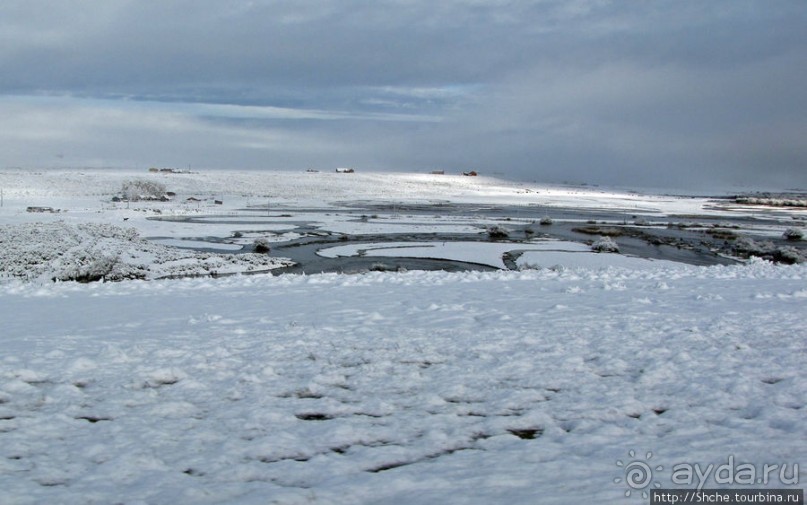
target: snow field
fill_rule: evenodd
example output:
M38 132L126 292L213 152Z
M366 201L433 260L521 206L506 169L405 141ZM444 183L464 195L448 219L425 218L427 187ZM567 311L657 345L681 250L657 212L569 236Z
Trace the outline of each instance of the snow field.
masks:
M83 284L50 282L50 278L108 268L121 278L236 272L280 266L280 260L264 255L216 255L168 247L206 244L223 250L252 244L256 238L291 239L307 228L352 235L480 231L500 220L387 212L392 202L547 206L626 211L663 224L686 216L753 215L757 208L710 208L708 199L652 196L577 188L532 187L481 177L357 173L212 172L167 175L114 170L0 171L5 204L0 209L0 503L321 503L325 504L542 503L644 503L639 489L626 499L625 466L630 451L654 453L655 483L670 485L670 467L678 462L724 464L728 455L758 464L801 464L800 483L805 481L807 382L802 371L805 353L806 266L776 266L755 259L745 266L699 268L614 254L596 254L579 242L537 241L521 244L478 242L347 243L320 251L323 255L409 255L471 260L501 267L503 251L526 251L517 261L520 272L424 272L139 281ZM111 203L128 179L157 180L178 195L173 202ZM771 237L803 219L804 210L783 210L781 226L770 226ZM358 217L346 203L384 203L380 216ZM27 213L32 204L63 210L54 214ZM269 203L269 217L243 208ZM187 204L188 195L208 200Z
M188 174L152 174L144 170L94 169L58 169L37 171L7 169L0 172L0 184L4 189L6 204L11 206L42 205L63 208L82 199L106 199L120 192L123 181L135 179L156 181L166 185L167 189L183 196L245 198L260 204L267 203L308 207L320 205L325 201L332 202L363 199L378 201L444 201L487 204L536 204L565 207L623 209L639 213L666 213L687 214L695 212L721 212L703 208L709 200L702 198L685 198L636 194L630 192L509 182L495 178L403 173L381 173L363 172L352 174L286 172L282 171L252 171L210 170Z
M802 372L805 350L806 266L776 266L760 261L741 267L619 269L466 273L422 272L179 280L82 285L10 282L0 287L4 316L0 370L0 502L7 503L406 503L630 503L613 478L625 476L615 464L631 450L652 451L659 462L721 462L729 452L751 461L798 462L807 452L807 380Z

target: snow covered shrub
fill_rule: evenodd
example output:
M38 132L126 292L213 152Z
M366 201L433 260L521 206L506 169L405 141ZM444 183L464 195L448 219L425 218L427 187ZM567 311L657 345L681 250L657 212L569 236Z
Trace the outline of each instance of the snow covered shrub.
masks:
M749 255L756 255L760 256L772 252L775 248L773 243L768 241L763 242L759 242L747 237L740 237L734 242L733 247L736 253L739 253Z
M517 264L518 268L519 271L536 270L541 270L542 266L538 263L528 262L525 261Z
M782 195L767 195L763 194L758 196L738 196L735 198L735 202L740 204L755 205L778 207L807 207L807 200L799 198L789 198Z
M494 240L505 239L509 237L509 233L504 229L498 226L494 225L487 229L488 237Z
M270 252L270 244L267 238L260 237L260 238L255 239L254 244L254 251L257 253L266 253Z
M802 240L803 236L803 230L796 228L789 228L783 233L783 238L790 241L797 241Z
M617 243L611 238L607 236L603 236L592 244L592 250L598 252L619 253L619 247Z
M86 283L102 280L121 280L125 278L129 278L129 273L120 268L120 259L118 255L113 256L103 256L92 258L84 257L78 258L77 263L65 268L54 276L53 280L66 281L74 281Z
M156 244L140 237L135 229L92 223L74 224L63 222L25 223L17 225L0 225L0 272L7 277L29 280L68 281L90 282L99 280L112 281L168 277L176 277L264 270L290 265L292 262L262 254L222 254L197 252Z
M124 182L121 190L123 197L131 201L146 200L156 200L165 196L166 192L166 188L162 183L141 179L136 179Z
M548 216L545 216L541 218L539 224L545 226L551 225L553 224L553 220Z
M797 248L789 246L785 246L777 249L773 254L772 259L776 262L788 264L798 264L807 261L807 257Z
M758 242L746 237L741 237L733 243L733 250L736 255L744 258L757 257L779 263L792 264L807 262L807 255L801 250L793 246L778 247L773 243L769 241Z

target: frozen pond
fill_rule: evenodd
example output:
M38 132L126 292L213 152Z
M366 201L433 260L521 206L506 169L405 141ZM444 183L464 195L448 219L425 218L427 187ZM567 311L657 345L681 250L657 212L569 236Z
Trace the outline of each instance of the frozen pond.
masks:
M736 263L728 254L730 241L742 236L784 242L768 231L782 224L775 214L754 216L662 215L638 206L634 209L585 208L461 204L435 200L421 203L349 201L327 208L247 207L221 215L154 217L149 219L182 223L184 237L151 237L178 247L235 252L253 252L257 238L270 245L272 256L291 258L297 266L279 269L275 273L361 272L371 270L485 270L533 267L621 266L646 264L655 261L703 265ZM591 254L589 245L603 236L610 236L619 246L620 255ZM564 245L554 248L552 254L536 253L546 242Z

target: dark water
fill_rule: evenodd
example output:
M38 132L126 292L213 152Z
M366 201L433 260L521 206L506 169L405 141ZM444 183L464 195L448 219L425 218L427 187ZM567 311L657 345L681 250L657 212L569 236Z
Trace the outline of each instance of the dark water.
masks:
M495 270L490 266L449 260L394 257L370 257L324 258L316 254L317 250L340 245L361 243L451 241L492 241L480 224L480 233L394 233L351 236L324 231L316 218L326 213L361 222L372 222L379 219L392 223L397 218L416 224L419 216L429 216L428 225L435 226L435 217L462 217L481 222L495 220L509 235L500 241L516 245L539 237L589 243L605 234L611 234L619 246L621 254L700 265L729 264L737 262L725 256L742 227L765 225L782 225L779 217L762 213L756 217L714 218L702 216L659 216L636 209L615 210L609 209L586 210L556 207L473 205L437 201L423 204L363 202L342 202L338 208L319 209L247 208L239 211L253 215L248 221L234 216L217 216L156 218L199 223L201 236L196 239L220 243L228 238L204 237L203 232L205 222L233 225L233 232L249 233L261 230L262 225L288 225L287 229L262 233L267 235L293 231L303 237L285 242L271 243L271 255L291 258L298 265L273 271L279 273L364 272L370 270ZM551 225L541 225L540 220L547 215L554 221ZM505 264L514 269L516 256L505 259ZM452 219L445 224L453 227L458 223ZM241 252L252 252L252 246L246 246ZM266 219L254 220L264 214Z

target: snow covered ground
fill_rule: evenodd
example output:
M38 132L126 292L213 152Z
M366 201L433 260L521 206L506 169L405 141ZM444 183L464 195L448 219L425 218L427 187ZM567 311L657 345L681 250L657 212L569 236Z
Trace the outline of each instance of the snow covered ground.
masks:
M644 503L636 495L625 499L625 470L615 463L628 460L628 451L653 452L657 482L670 485L670 467L679 462L723 464L729 455L753 464L802 464L807 453L807 379L804 374L807 267L755 263L748 266L643 270L583 270L468 273L415 272L388 274L251 277L95 284L5 284L0 292L4 316L0 373L0 502L10 503L438 503Z
M648 503L642 495L654 487L803 487L807 474L807 379L802 369L807 350L807 265L778 265L756 260L744 265L703 267L591 252L580 243L537 241L521 245L523 271L380 273L225 277L95 283L51 282L48 275L20 276L6 271L0 289L0 504L73 503L491 504ZM244 227L242 208L268 200L302 208L323 207L310 220L356 233L366 224L337 212L343 202L362 198L488 202L540 202L540 190L481 178L318 174L229 176L225 173L169 176L181 202L112 204L109 199L132 174L5 171L0 176L4 199L0 220L7 233L2 254L16 259L60 233L79 250L105 252L119 242L97 241L101 230L143 248L140 237L160 238L137 258L152 269L162 255L190 253L170 246L202 238L188 217L202 217L209 233L221 239ZM502 243L367 243L325 248L324 255L380 254L464 255L494 263L515 246ZM593 207L634 205L664 216L666 212L711 212L692 200L590 192L579 203ZM713 472L702 482L672 483L674 467L684 464L702 469L728 463L752 465L761 481L719 484ZM272 229L283 234L302 230L301 217L276 217L289 223ZM224 199L223 209L210 202L184 203L187 195ZM651 478L637 483L629 470L645 463ZM28 205L51 206L63 212L43 214L25 212ZM250 229L231 244L248 244L261 233ZM573 205L577 195L544 195ZM475 226L457 217L448 226ZM148 220L170 214L178 221ZM778 467L764 475L764 464Z
M167 246L202 246L210 248L233 248L240 250L242 246L227 244L218 245L173 239L150 241L139 237L135 229L95 223L70 223L61 221L0 225L0 268L0 282L5 278L22 278L30 281L75 280L79 281L140 279L261 272L289 265L291 262L255 253L236 255L195 252Z
M72 211L96 210L98 202L120 192L122 183L133 180L157 181L182 197L193 196L200 199L223 199L225 206L233 199L246 204L309 207L330 203L363 200L393 202L448 202L477 203L481 205L512 204L619 210L648 215L724 215L753 214L759 210L743 205L731 211L711 205L710 199L705 197L680 197L611 190L591 187L569 187L511 182L488 177L395 173L357 173L353 174L252 171L243 172L222 170L183 174L154 174L141 170L96 169L76 170L40 170L0 169L0 187L4 190L5 206L15 208L37 205ZM185 203L179 212L205 211L209 206L207 201ZM115 207L107 204L106 211Z

